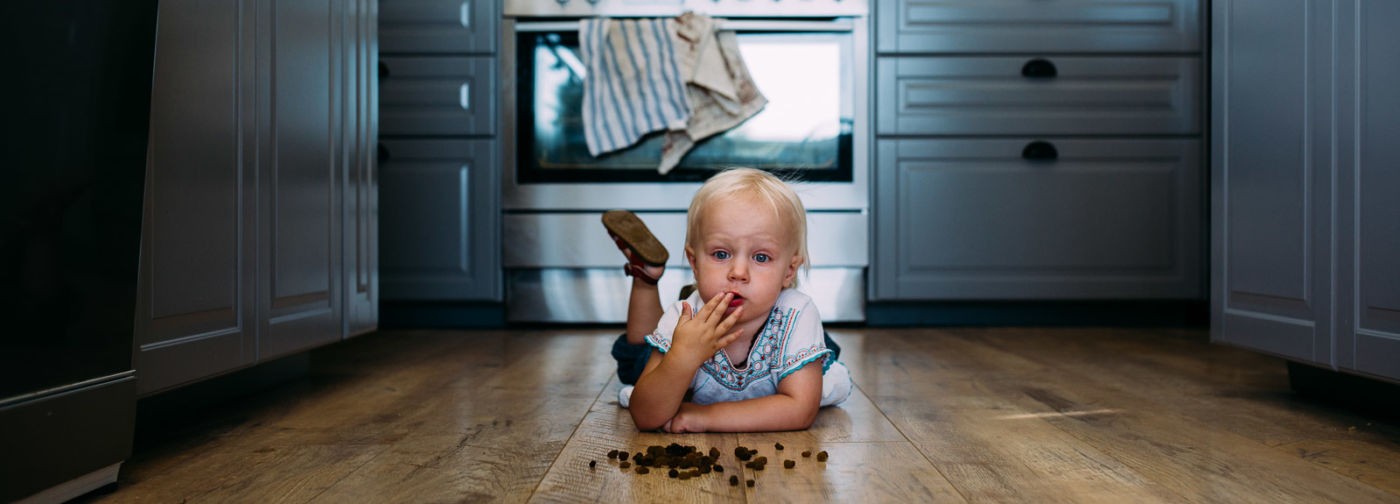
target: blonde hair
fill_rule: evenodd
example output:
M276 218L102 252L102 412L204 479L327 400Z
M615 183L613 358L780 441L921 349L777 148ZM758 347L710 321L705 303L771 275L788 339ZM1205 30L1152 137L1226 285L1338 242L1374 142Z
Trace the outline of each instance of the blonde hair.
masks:
M805 273L810 270L807 242L807 221L805 209L799 197L785 181L768 172L751 168L731 168L718 173L705 182L693 197L688 210L686 244L691 249L700 250L701 240L699 224L708 205L715 201L738 195L755 196L768 204L780 221L788 229L795 258L801 260L801 267ZM796 287L798 282L795 276L792 284L784 287Z

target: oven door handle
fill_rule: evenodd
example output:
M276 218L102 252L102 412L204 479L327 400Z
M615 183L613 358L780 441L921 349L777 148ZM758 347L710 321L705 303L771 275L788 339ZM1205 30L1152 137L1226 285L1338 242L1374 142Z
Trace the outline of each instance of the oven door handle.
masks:
M832 20L757 20L735 19L719 19L718 29L739 31L788 32L834 32L841 33L854 31L854 21L850 18L837 18ZM520 21L515 24L516 33L539 32L570 32L579 30L579 23L575 21Z

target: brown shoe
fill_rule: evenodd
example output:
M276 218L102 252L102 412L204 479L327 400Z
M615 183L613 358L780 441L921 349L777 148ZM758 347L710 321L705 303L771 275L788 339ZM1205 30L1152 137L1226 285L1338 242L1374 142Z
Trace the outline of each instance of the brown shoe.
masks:
M655 237L641 220L632 212L625 210L609 210L602 215L602 221L605 227L620 249L625 251L630 250L631 261L639 261L647 265L656 266L663 266L669 258L669 254L665 247Z

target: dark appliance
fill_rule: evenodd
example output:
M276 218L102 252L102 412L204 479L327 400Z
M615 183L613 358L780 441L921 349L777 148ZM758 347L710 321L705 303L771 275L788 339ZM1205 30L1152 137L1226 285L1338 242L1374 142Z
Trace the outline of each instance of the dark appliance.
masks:
M61 502L115 482L121 462L131 454L136 390L132 361L134 313L156 19L156 0L54 0L6 2L0 8L0 37L8 51L4 85L4 141L0 193L0 502L20 501Z

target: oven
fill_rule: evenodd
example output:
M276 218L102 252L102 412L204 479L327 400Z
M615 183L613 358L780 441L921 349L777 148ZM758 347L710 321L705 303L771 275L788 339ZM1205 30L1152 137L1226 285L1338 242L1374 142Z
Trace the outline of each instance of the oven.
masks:
M799 287L814 298L825 321L863 321L869 251L870 165L868 5L862 0L505 0L502 57L502 85L503 237L507 316L512 321L561 322L623 322L631 279L621 274L623 259L598 221L603 210L622 207L636 212L672 253L661 287L664 302L692 279L683 255L685 215L691 196L705 179L728 166L745 166L768 170L792 179L808 211L812 268ZM768 101L762 111L736 127L699 142L674 169L664 175L657 172L663 138L659 131L626 149L594 157L588 153L581 124L582 63L578 39L579 19L594 17L672 17L690 10L717 18L721 30L734 30L741 54L754 81Z

